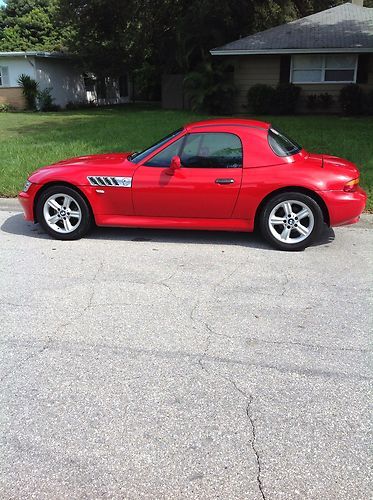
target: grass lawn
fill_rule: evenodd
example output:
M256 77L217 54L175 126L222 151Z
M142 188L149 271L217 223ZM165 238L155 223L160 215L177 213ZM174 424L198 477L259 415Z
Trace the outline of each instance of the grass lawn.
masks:
M166 111L155 108L130 105L121 108L52 113L0 113L0 196L12 197L16 195L23 185L29 173L41 166L70 157L95 153L141 150L166 134L187 122L193 121L206 117L195 113L180 111ZM362 186L369 192L368 210L373 212L373 118L343 118L330 116L295 116L293 117L264 117L264 121L269 121L280 127L308 150L313 152L331 154L346 158L356 163L361 171Z

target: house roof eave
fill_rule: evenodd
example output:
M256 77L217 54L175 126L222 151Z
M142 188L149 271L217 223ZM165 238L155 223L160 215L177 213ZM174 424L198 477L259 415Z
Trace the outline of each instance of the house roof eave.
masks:
M252 55L274 55L297 54L309 54L332 53L373 53L373 48L363 48L355 47L353 48L333 48L291 49L278 49L256 50L225 50L213 49L209 51L212 56L229 56Z
M0 52L0 57L28 57L51 58L55 58L59 59L72 58L73 56L72 55L60 52L54 52L32 51L3 51L5 52Z

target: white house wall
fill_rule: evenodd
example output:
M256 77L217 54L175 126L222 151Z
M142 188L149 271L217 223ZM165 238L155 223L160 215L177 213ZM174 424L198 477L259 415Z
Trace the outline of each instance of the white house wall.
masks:
M21 74L25 74L29 76L34 79L36 79L35 58L33 57L0 57L0 66L4 66L8 67L9 77L9 87L17 87L19 86L17 82L18 79Z
M52 88L51 93L57 105L65 107L68 102L82 102L87 100L87 96L85 90L84 80L81 73L72 60L68 60L47 58L36 58L36 78L39 83L40 89Z

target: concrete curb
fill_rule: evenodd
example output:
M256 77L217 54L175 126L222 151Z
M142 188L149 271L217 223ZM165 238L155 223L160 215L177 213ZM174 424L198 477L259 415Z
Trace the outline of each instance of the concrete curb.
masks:
M17 198L0 198L0 211L15 211L19 212L23 210Z

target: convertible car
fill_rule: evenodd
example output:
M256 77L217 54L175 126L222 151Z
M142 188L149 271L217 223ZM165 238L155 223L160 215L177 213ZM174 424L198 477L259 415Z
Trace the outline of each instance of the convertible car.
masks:
M93 224L104 226L191 229L251 232L258 227L265 239L274 247L285 250L301 250L313 243L318 237L324 225L335 226L356 223L366 204L366 194L359 186L359 172L353 163L336 157L309 153L287 136L269 124L257 121L231 118L204 121L187 125L172 133L142 152L93 155L69 159L37 170L29 177L19 198L24 210L26 220L40 223L46 232L58 239L69 240L81 238Z

